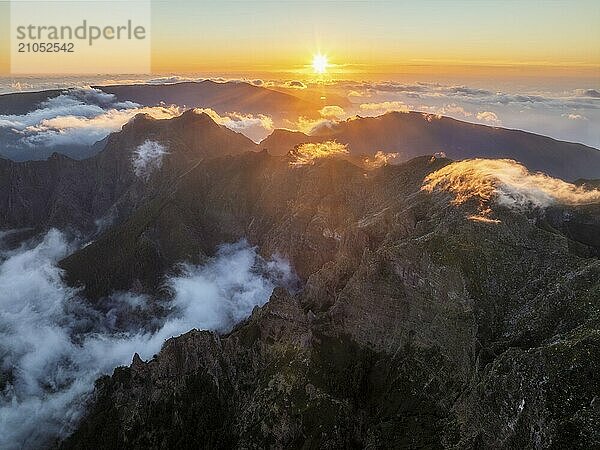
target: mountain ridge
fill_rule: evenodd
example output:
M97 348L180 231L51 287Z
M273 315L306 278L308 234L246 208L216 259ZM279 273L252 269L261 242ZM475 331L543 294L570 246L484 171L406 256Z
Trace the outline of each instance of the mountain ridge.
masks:
M305 142L322 142L328 140L335 140L348 146L350 153L370 155L379 150L384 152L399 153L400 160L405 160L424 154L443 152L450 158L456 160L478 157L485 158L506 158L515 159L534 171L541 171L564 179L593 178L600 174L600 150L581 144L566 142L521 130L516 130L471 123L447 117L417 112L391 112L380 116L352 119L334 124L328 127L320 127L318 135L309 135L289 130L276 130L260 143L261 147L266 148L274 154L285 154L295 146Z
M306 166L290 167L288 158L258 152L209 159L193 170L160 207L139 210L111 233L112 247L122 249L120 257L136 259L143 269L137 274L128 272L128 260L117 264L110 258L87 274L88 261L102 261L113 252L101 239L60 263L71 281L95 290L118 279L118 289L146 283L139 274L159 274L181 257L195 261L211 255L215 245L245 237L265 255L276 254L287 256L303 282L297 294L276 288L266 306L255 309L250 318L225 335L194 330L166 342L159 354L146 362L135 356L130 367L120 368L98 382L91 409L76 432L63 444L63 448L83 448L91 443L102 448L134 447L189 446L206 441L210 446L345 447L384 446L392 441L400 446L437 448L524 447L535 441L547 446L587 448L600 442L598 431L591 426L600 412L590 404L600 384L595 368L599 346L597 320L600 299L600 262L583 249L597 244L577 242L553 226L543 210L516 209L485 200L498 222L471 220L482 206L477 198L455 205L449 192L425 192L421 188L424 177L453 163L445 158L420 157L396 166L385 166L369 172L343 159L325 159ZM570 220L579 207L559 207L549 215ZM159 257L171 248L174 241L187 251L170 260ZM160 275L149 281L160 287Z

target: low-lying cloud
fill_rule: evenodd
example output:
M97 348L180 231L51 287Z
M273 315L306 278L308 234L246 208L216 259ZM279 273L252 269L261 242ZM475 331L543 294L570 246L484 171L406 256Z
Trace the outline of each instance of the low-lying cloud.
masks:
M168 154L167 148L162 144L155 141L147 140L135 149L132 155L132 164L134 172L136 176L147 180L153 172L161 168L164 156Z
M382 167L386 165L393 164L400 161L400 154L396 152L388 152L378 151L371 157L366 157L363 159L363 163L366 168L375 169Z
M0 265L0 449L40 448L48 445L51 440L69 434L81 416L86 398L93 390L94 381L102 374L110 374L115 367L130 363L133 353L138 352L144 360L157 353L165 340L196 328L225 332L249 315L254 307L266 303L275 285L291 285L295 279L289 265L281 259L264 260L244 241L234 244L223 245L213 259L203 266L183 265L179 275L167 279L165 283L172 293L172 297L155 303L148 297L131 293L115 294L93 307L81 299L77 290L67 287L63 282L56 262L74 249L59 231L51 230L37 243L1 253ZM147 309L161 304L164 315L149 322Z
M146 113L157 119L171 118L181 114L182 110L178 106L162 107L144 107L129 101L119 102L113 94L109 94L93 87L70 89L59 95L42 102L37 109L21 115L0 115L0 127L11 130L18 134L22 143L31 147L53 147L69 145L90 145L102 139L112 132L117 131L135 115L141 113Z
M319 110L319 114L324 118L331 118L340 119L346 117L347 114L343 108L339 106L335 105L328 105Z
M385 101L383 102L376 102L366 103L360 104L359 108L361 112L366 112L370 115L376 115L383 114L389 112L395 111L400 112L408 112L412 109L410 106L401 101Z
M485 122L496 125L500 124L500 120L499 120L497 115L493 112L488 111L484 111L482 112L478 112L476 118L480 121Z
M454 195L453 204L461 204L473 199L480 202L480 210L485 213L491 212L488 207L491 201L501 205L513 208L544 208L555 204L572 205L580 205L600 202L600 189L587 189L541 173L532 173L523 165L513 160L505 159L472 159L452 163L429 175L425 179L421 189L428 192L445 191Z
M270 116L263 114L243 114L236 112L232 112L222 115L209 108L196 108L195 111L199 113L205 113L211 117L215 122L232 130L243 134L254 141L258 143L270 134L274 128L273 120Z
M291 159L289 164L296 167L310 165L314 165L316 161L320 159L344 156L348 156L349 152L346 145L333 141L325 141L327 142L315 143L306 143L298 146L290 152Z
M111 133L120 130L122 126L137 114L147 114L157 119L166 119L175 117L183 111L179 107L172 106L170 107L138 107L120 110L109 109L91 118L72 115L58 116L51 119L44 119L39 124L30 126L24 129L23 141L31 146L47 146L47 147L78 144L90 145L102 139Z
M356 106L345 110L357 114L376 115L395 110L402 111L404 105L411 110L444 115L463 120L489 125L520 129L574 142L580 142L596 147L600 147L600 133L592 124L600 119L600 95L597 88L582 88L567 90L556 87L549 87L545 91L534 85L528 87L503 85L504 91L471 86L421 82L409 83L394 81L346 81L337 82L332 92L343 90L346 98ZM579 119L578 115L587 119Z

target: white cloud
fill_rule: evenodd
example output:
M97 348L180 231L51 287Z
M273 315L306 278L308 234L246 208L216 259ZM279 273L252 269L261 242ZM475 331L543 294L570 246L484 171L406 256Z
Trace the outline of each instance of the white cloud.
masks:
M534 207L544 208L554 204L576 205L600 202L600 190L594 189L588 189L539 173L531 173L524 166L513 160L503 159L472 159L452 163L426 177L422 189L428 192L442 190L454 194L454 204L461 204L471 199L479 200L481 204L480 209L486 211L488 202L493 201L501 205L516 208L523 208Z
M361 112L365 112L371 115L373 114L378 115L393 111L402 112L409 112L412 107L401 101L384 101L382 102L376 102L366 103L360 104L359 108Z
M30 146L54 146L78 144L83 145L90 145L102 139L112 132L117 131L134 116L139 113L146 113L158 119L171 118L180 114L181 110L177 106L165 107L142 107L132 102L118 102L115 96L93 88L88 87L69 90L58 96L41 103L39 108L22 115L0 115L0 127L9 128L15 130L22 135L21 141Z
M231 112L221 115L212 109L208 108L195 108L196 113L206 113L217 123L237 132L241 133L255 142L259 142L271 133L275 127L273 121L270 116L262 114L243 114L236 112Z
M148 180L151 174L162 166L164 156L168 154L166 147L160 143L155 141L147 140L137 147L132 154L132 164L134 172L136 176Z
M588 120L586 117L579 114L571 113L567 114L562 114L562 116L567 118L570 120Z
M497 116L494 112L486 111L484 111L482 112L477 113L477 120L491 124L497 125L501 123Z
M305 134L310 135L316 135L320 133L326 133L337 125L339 121L332 118L315 118L299 117L296 122L290 121L285 121L288 129L300 131Z
M335 119L340 119L346 116L346 113L342 107L335 105L328 105L319 110L319 114L324 118Z
M151 300L147 297L129 293L116 294L92 308L90 304L79 299L77 291L64 285L56 261L68 254L71 247L60 232L52 229L39 244L3 253L0 263L0 346L2 379L9 381L0 396L0 447L4 449L38 448L49 446L52 439L69 434L82 413L87 396L91 393L95 381L101 374L109 374L116 366L128 364L136 351L146 360L158 352L165 340L194 328L227 331L235 324L249 315L254 307L266 303L275 285L287 285L294 282L294 276L288 264L280 259L265 261L245 242L222 246L214 259L203 266L184 266L180 275L166 280L174 296L167 301L166 316L160 322L144 323Z
M21 140L31 146L54 146L76 144L90 145L102 139L112 132L120 130L122 126L138 114L147 114L157 119L168 119L180 115L182 111L179 107L173 106L169 107L138 107L118 110L114 109L104 110L100 113L92 117L72 115L63 115L41 120L38 124L30 126L24 129L25 136Z
M366 157L363 159L363 163L367 168L374 169L382 167L389 164L392 164L397 161L400 161L400 154L395 152L389 152L377 151L373 157Z
M295 148L291 153L291 157L290 166L297 166L314 165L316 160L326 158L345 156L349 154L349 152L346 145L333 141L325 141L327 142L315 143L308 143L302 144Z

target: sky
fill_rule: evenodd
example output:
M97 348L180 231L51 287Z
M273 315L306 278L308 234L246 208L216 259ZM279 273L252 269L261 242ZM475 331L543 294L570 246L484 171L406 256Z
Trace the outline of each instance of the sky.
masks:
M368 74L416 73L430 71L442 71L456 73L485 73L488 68L503 69L510 68L514 71L563 75L599 76L600 61L600 1L444 1L422 0L418 1L268 1L234 2L154 1L152 5L153 67L156 72L175 71L209 71L236 70L259 72L290 72L302 70L316 52L327 54L337 70L354 78Z
M381 114L390 109L408 109L444 115L472 122L527 130L565 140L600 146L600 0L515 0L331 1L195 1L137 0L135 20L139 23L148 20L150 31L149 55L142 47L129 50L119 41L120 57L126 64L145 56L149 73L109 71L119 58L110 46L99 52L100 42L94 43L94 58L82 57L87 62L92 61L98 69L93 74L47 75L46 65L33 62L28 67L41 67L34 76L10 73L6 49L14 47L6 32L11 26L7 2L0 1L0 93L20 91L133 82L163 82L204 79L261 81L261 86L285 89L285 82L300 80L309 92L328 86L329 91L351 102L337 120L366 112L361 105L367 105L371 114ZM84 0L72 2L52 1L55 21L80 23L75 10L84 10L86 19L111 23L129 16L124 4L133 4L133 0L118 3L102 0ZM22 20L48 20L48 15L28 0L19 0ZM326 74L317 76L310 65L315 54L325 54L329 62ZM58 55L34 55L63 68ZM251 138L256 140L273 130L267 128L252 131ZM0 117L8 123L14 123L15 117ZM296 89L287 89L296 96L303 93ZM297 123L275 126L295 127Z
M389 78L393 75L412 74L482 77L572 77L600 79L600 3L596 0L512 0L494 1L490 0L348 1L236 1L148 0L151 13L151 72L156 73L222 73L269 74L286 79L291 74L306 75L313 55L319 52L327 55L331 64L329 73L354 79ZM51 1L65 21L78 5L88 5L90 19L116 9L108 0ZM7 73L9 40L8 33L9 2L0 0L0 73ZM30 1L16 0L12 4L27 4L32 17L40 8ZM97 57L99 67L107 67L112 63L109 53ZM141 20L146 8L135 6L139 16L133 20Z

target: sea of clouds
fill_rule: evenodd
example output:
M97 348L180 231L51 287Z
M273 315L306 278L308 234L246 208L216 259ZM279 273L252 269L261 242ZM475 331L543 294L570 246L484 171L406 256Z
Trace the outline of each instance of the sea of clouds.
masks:
M443 115L470 122L493 126L522 129L569 141L600 147L600 133L595 125L600 119L600 89L598 85L560 87L544 88L533 85L504 85L501 90L487 87L426 82L332 80L324 83L295 80L240 79L169 76L131 80L122 77L112 80L94 80L101 84L122 84L143 83L151 85L173 84L184 81L242 82L281 91L303 98L312 91L322 93L327 100L315 109L314 114L306 117L289 117L276 123L272 118L281 111L256 111L249 113L216 111L208 108L202 110L207 113L218 123L259 142L277 128L286 128L313 134L340 121L359 116L376 116L392 111L418 111L434 115ZM65 90L63 94L39 105L35 110L19 115L0 115L0 130L13 130L19 134L19 142L32 148L48 146L90 145L117 130L135 114L143 112L158 118L174 117L182 112L183 105L144 107L132 102L118 102L114 96L88 86ZM5 87L0 78L0 91L23 91L35 87L57 87L47 80L14 81ZM81 79L60 80L60 86L81 85ZM341 99L343 104L336 104Z
M77 290L64 285L57 262L76 248L78 243L69 242L63 233L51 229L47 234L12 250L1 250L0 256L0 449L38 448L70 433L83 413L86 400L92 391L95 379L104 374L110 374L115 367L129 364L135 351L145 360L158 353L165 340L195 328L227 332L236 324L249 316L254 308L267 302L275 286L293 286L295 279L288 263L280 258L265 260L245 241L221 246L215 257L202 266L182 265L177 275L165 278L165 285L173 295L159 300L128 292L115 293L111 297L93 305L83 299Z
M34 109L23 114L0 114L0 129L10 130L19 136L17 143L31 148L38 147L55 147L73 145L91 145L105 137L112 132L119 130L123 125L138 113L146 113L158 119L175 117L183 111L174 106L166 107L143 107L138 104L129 101L119 102L114 95L106 93L98 89L90 87L68 89L59 95L43 101Z

